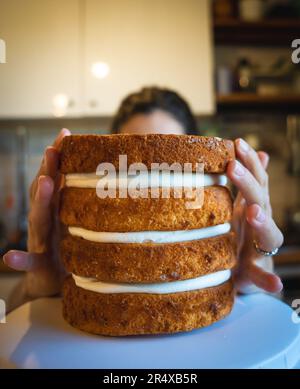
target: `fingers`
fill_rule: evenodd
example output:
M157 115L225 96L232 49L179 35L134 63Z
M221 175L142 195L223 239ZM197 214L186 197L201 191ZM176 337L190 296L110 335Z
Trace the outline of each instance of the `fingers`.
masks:
M253 229L256 241L261 249L265 251L271 251L275 248L279 248L283 243L283 235L275 223L272 217L265 212L259 205L254 204L247 207L246 216L247 221Z
M237 139L235 142L237 155L240 159L241 163L236 160L229 163L227 170L227 174L230 180L236 185L239 190L239 197L244 199L248 205L255 203L265 208L269 202L268 189L268 176L265 170L267 168L269 157L267 153L261 151L257 153L255 151L249 144L242 139Z
M71 135L71 133L67 128L66 130L65 128L60 131L58 135L54 141L52 146L47 147L45 151L41 166L38 172L37 177L41 175L50 175L51 177L51 169L55 174L58 166L58 164L59 148L64 137L67 136ZM56 166L56 170L52 169Z
M269 162L269 156L266 152L262 151L257 151L258 157L264 169L266 170ZM235 205L243 205L244 200L245 201L242 196L240 191L239 191L236 197L235 201Z
M37 174L37 178L42 175L47 175L53 178L54 179L57 173L58 166L58 162L59 152L52 146L50 146L45 149L44 155L41 166Z
M38 180L38 185L35 197L32 203L28 218L29 224L29 236L28 243L29 249L35 252L40 253L45 252L47 244L48 235L52 225L51 208L51 202L54 189L54 183L51 177L45 176L40 176Z
M55 140L54 139L53 147L57 149L58 150L59 150L62 140L65 136L67 136L71 135L71 133L68 129L64 128L59 132L59 133Z
M266 291L266 292L273 293L278 293L282 290L283 286L283 285L280 279L276 274L267 272L258 266L252 263L248 270L248 274L249 278L255 286Z
M239 138L235 142L237 155L241 162L235 160L228 165L227 174L229 178L239 188L240 201L245 200L246 204L246 220L251 229L245 229L250 233L243 237L244 242L243 249L239 254L247 260L237 270L235 274L235 281L239 290L245 293L256 291L262 289L271 293L278 293L282 288L282 284L280 278L276 275L272 273L272 268L265 269L260 266L268 260L268 264L272 264L272 258L263 257L255 252L252 243L254 237L262 250L269 251L281 246L283 242L283 236L271 216L271 210L268 191L268 177L266 170L269 161L269 157L267 153L260 151L257 154L246 142Z
M40 175L47 175L55 179L58 170L59 156L59 150L62 140L65 136L69 136L71 134L69 130L65 129L62 129L55 140L52 146L48 146L45 150L43 160L40 168L37 175L37 179Z
M49 245L49 236L52 226L55 221L52 212L55 185L60 177L58 170L59 158L59 150L61 145L62 139L66 136L70 135L70 131L64 128L56 138L52 146L46 148L43 160L37 175L31 187L31 205L28 219L29 223L28 248L30 252L16 251L9 251L3 258L4 262L13 269L25 271L30 271L42 268L47 268L47 253Z
M42 162L42 163L38 172L33 182L32 183L30 190L30 197L32 201L35 198L38 184L39 177L42 176L48 176L54 179L55 179L56 175L57 175L59 159L59 155L58 151L54 148L50 146L46 148Z
M268 176L262 164L258 155L254 149L245 141L240 138L235 141L236 151L237 155L242 163L251 173L256 180L262 185L267 185L268 181Z
M24 251L10 250L10 251L6 253L3 257L3 261L6 265L15 270L22 271L33 271L39 268L43 263L44 255L42 254L32 254Z
M270 293L279 293L283 289L283 285L280 278L272 272L272 266L267 266L267 270L259 264L262 259L255 261L257 263L250 263L241 273L241 269L233 273L234 283L236 288L238 292L246 294L258 292L263 291ZM272 262L272 258L267 258L271 260Z
M43 212L47 211L50 204L53 192L53 180L48 176L40 176L38 182L38 187L35 200L36 200L35 206L35 210Z
M37 184L38 178L42 175L49 176L55 180L55 178L58 172L59 156L59 150L63 137L71 135L70 131L66 129L62 129L55 140L52 146L47 147L44 153L41 165L35 178L31 186L30 196L32 200L35 196L37 188Z
M259 204L263 207L265 206L266 198L265 194L261 186L249 170L244 167L241 163L236 160L229 162L227 169L227 176L239 190L241 192L241 196L246 200L247 205L255 204Z
M258 151L258 153L257 151L258 157L264 169L266 170L268 166L269 160L270 159L268 154L266 152L262 151Z

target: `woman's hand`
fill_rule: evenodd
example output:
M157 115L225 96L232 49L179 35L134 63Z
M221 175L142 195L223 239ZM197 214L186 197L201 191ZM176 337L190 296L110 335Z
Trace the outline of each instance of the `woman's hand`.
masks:
M46 148L39 171L30 188L30 206L28 218L28 252L12 250L5 254L3 261L11 268L18 270L26 271L25 277L23 281L23 299L32 299L37 297L54 295L60 292L62 280L64 275L62 267L59 260L58 244L59 238L59 225L58 216L59 194L62 178L58 170L60 144L63 138L71 133L68 129L62 129L52 146Z
M281 291L282 285L280 278L273 273L273 262L272 257L266 257L258 253L254 248L253 241L257 242L259 248L265 251L271 251L281 246L283 242L283 235L275 223L272 217L272 212L269 195L268 178L266 171L269 159L268 155L264 151L256 152L243 139L237 139L235 142L237 158L242 162L236 160L229 163L227 170L227 176L238 189L239 191L234 204L233 219L233 228L237 234L238 248L238 265L234 275L235 283L238 291L243 292L249 292L254 285L270 293L276 293Z

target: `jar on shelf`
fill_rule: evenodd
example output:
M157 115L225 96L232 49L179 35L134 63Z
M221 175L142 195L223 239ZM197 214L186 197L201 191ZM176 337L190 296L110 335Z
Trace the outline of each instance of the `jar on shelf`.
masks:
M239 5L239 14L241 19L248 22L253 22L261 20L264 16L265 6L265 1L263 0L240 0Z

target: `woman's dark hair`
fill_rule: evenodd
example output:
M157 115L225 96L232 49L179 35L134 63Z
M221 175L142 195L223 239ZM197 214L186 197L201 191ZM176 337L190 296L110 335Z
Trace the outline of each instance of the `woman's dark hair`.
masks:
M168 89L156 87L145 87L140 90L129 95L123 100L113 120L111 127L111 131L114 133L118 133L123 125L136 114L149 114L158 109L166 112L172 115L183 127L187 134L197 134L197 123L187 102L176 92Z

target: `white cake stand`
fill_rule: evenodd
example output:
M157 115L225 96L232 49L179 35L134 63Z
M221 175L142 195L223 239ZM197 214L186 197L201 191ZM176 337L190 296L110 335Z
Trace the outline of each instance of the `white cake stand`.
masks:
M207 328L192 331L188 333L160 336L116 337L105 337L89 335L73 328L65 323L61 315L61 299L42 299L24 305L8 315L6 324L0 324L0 360L21 368L199 368L294 368L300 361L300 324L293 323L291 307L266 294L256 294L237 298L233 312L225 319Z

